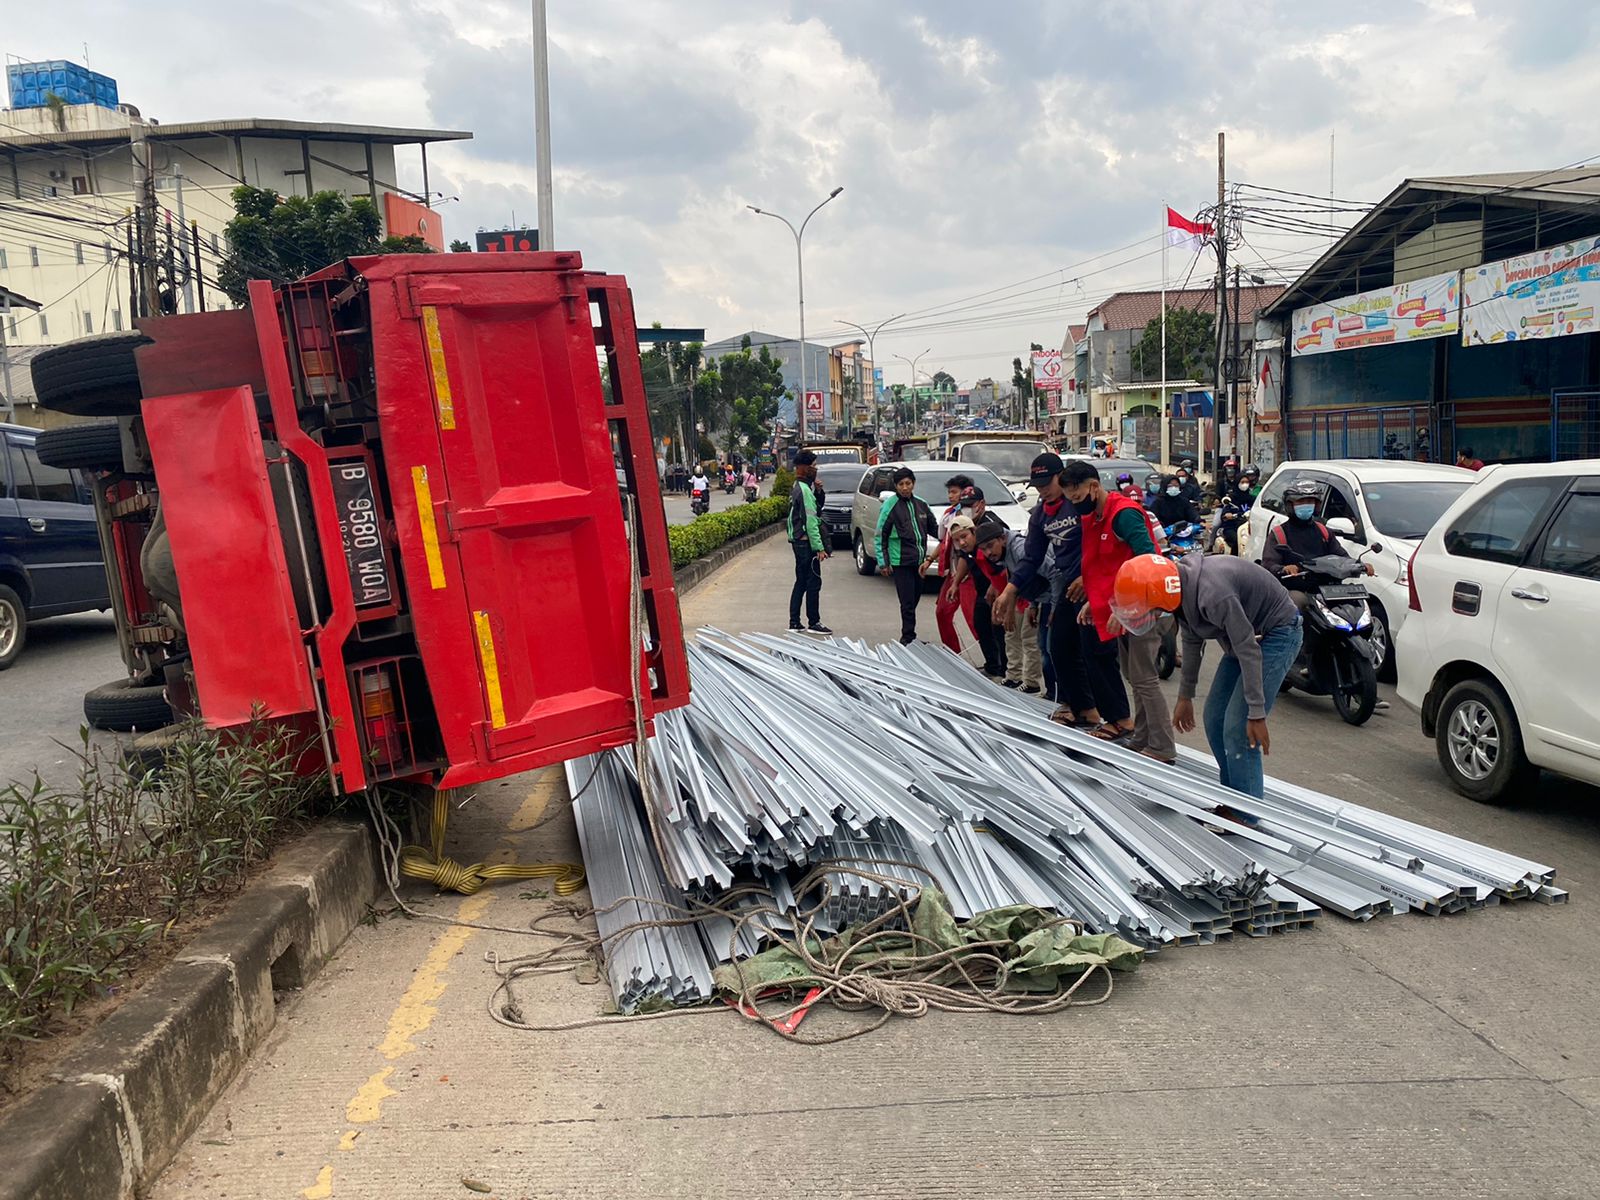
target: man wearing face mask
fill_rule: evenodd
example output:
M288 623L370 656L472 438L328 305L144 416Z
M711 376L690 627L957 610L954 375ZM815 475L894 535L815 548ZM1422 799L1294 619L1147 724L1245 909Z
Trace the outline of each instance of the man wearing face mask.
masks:
M1337 538L1321 523L1313 519L1324 493L1322 486L1308 479L1289 484L1284 493L1284 503L1289 515L1289 521L1275 525L1267 537L1262 556L1262 565L1280 579L1289 591L1296 607L1302 610L1309 599L1308 583L1303 567L1308 560L1322 556L1349 557ZM1368 576L1374 573L1372 563L1363 565Z
M1202 499L1203 493L1200 485L1195 476L1195 465L1193 460L1189 458L1184 458L1175 474L1184 498L1198 506Z

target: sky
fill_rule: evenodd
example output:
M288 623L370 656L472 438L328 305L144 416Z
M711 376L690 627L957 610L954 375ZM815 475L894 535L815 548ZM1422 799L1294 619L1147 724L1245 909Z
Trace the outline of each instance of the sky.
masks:
M1241 186L1239 263L1273 281L1289 281L1329 242L1260 218L1262 187L1371 204L1408 176L1552 168L1600 157L1600 138L1586 118L1600 107L1600 7L1591 0L1396 0L1317 5L1235 0L1103 3L847 0L550 0L548 16L556 245L630 281L640 322L705 328L711 341L753 328L792 337L798 329L794 238L778 222L749 212L750 204L799 220L836 186L845 190L812 219L804 239L808 339L831 343L903 312L876 340L887 381L942 369L966 384L985 376L1009 380L1011 359L1033 342L1059 347L1065 327L1115 289L1160 286L1163 204L1190 215L1217 201L1217 131L1227 131L1227 181ZM19 58L82 58L119 80L122 97L163 122L253 116L472 130L475 139L430 151L430 180L450 238L536 220L530 18L526 0L282 0L212 2L69 0L32 6L11 0L0 33L0 51ZM1205 284L1215 263L1173 251L1165 267L1171 286ZM402 151L400 184L421 189L416 151ZM1356 215L1322 213L1314 221L1349 225Z

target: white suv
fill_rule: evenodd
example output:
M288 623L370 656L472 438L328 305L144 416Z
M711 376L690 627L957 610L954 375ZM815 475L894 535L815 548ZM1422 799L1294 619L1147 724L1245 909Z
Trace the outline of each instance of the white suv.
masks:
M1289 519L1282 498L1287 485L1308 480L1321 486L1325 493L1315 518L1336 534L1352 558L1365 552L1376 573L1360 579L1371 593L1374 622L1372 638L1381 674L1393 670L1395 637L1407 615L1407 564L1420 540L1454 501L1474 483L1475 472L1453 466L1384 460L1351 460L1286 461L1268 480L1250 513L1247 555L1259 563L1272 528Z
M1600 675L1595 669L1600 597L1600 460L1486 468L1475 485L1448 510L1418 548L1410 568L1410 614L1399 635L1399 696L1420 712L1423 732L1435 738L1440 764L1455 789L1483 803L1511 800L1532 783L1539 767L1600 785Z
M1027 527L1028 511L1018 504L1005 484L992 471L966 463L944 460L924 460L909 462L890 462L868 469L863 475L855 493L850 523L850 539L855 563L860 574L871 575L877 571L875 536L877 523L884 497L893 491L892 474L901 467L910 467L916 475L915 494L929 504L936 518L949 507L945 482L955 475L965 475L984 493L987 509L1011 528L1021 530ZM931 568L928 574L931 579L938 575L937 568ZM937 543L929 538L930 552Z

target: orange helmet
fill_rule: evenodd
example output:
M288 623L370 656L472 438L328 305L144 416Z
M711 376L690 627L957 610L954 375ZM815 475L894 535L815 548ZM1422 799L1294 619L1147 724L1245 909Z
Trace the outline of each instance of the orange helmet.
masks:
M1126 629L1136 634L1148 631L1162 612L1171 612L1178 608L1181 598L1181 582L1176 564L1161 554L1137 555L1122 564L1116 575L1110 605L1112 612Z

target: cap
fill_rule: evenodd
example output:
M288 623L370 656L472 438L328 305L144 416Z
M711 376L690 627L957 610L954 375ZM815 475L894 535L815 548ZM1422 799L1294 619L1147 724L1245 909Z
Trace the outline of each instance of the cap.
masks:
M793 461L795 466L806 466L814 464L816 460L815 453L808 449L801 449L796 453Z
M974 485L964 488L957 503L962 507L971 507L977 503L985 501L985 494L982 489Z
M1033 487L1041 487L1060 474L1064 466L1062 458L1054 452L1046 452L1038 455L1032 462L1029 481Z
M976 523L975 531L977 540L980 545L997 538L1004 538L1009 531L1007 526L998 519L986 515Z
M947 528L951 533L961 530L974 530L975 524L972 518L964 514L956 514L950 518L947 524Z

